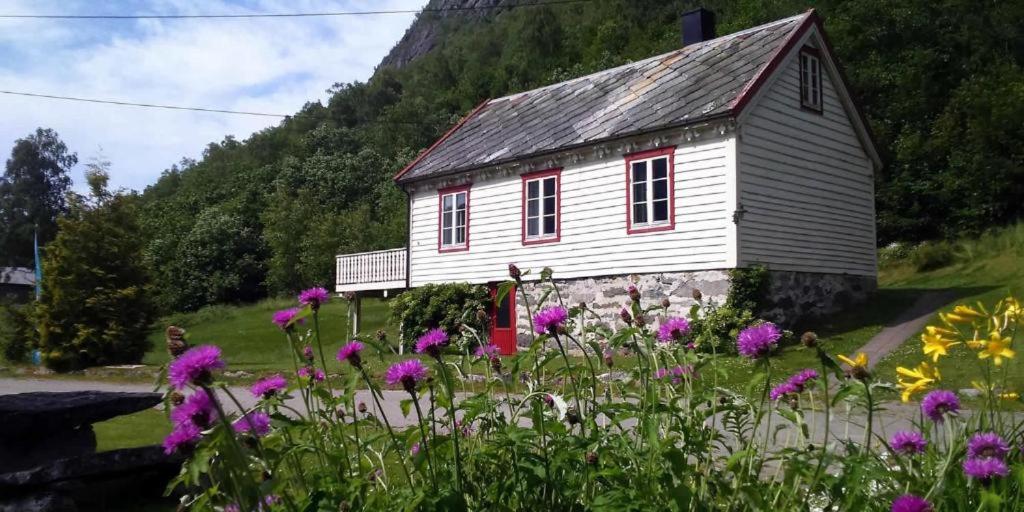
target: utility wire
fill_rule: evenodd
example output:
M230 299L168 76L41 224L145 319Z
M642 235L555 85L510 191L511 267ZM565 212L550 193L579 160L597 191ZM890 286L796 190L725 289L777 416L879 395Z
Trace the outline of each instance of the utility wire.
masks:
M229 114L284 118L290 116L281 114L266 113L195 107L178 106L157 104L137 103L121 101L74 97L42 94L14 91L0 90L0 94L62 100L136 107L155 108Z
M72 20L123 20L156 19L168 20L183 19L225 19L329 17L372 15L406 14L503 9L584 3L588 3L593 0L550 0L543 2L526 2L506 5L472 6L394 10L344 11L296 13L263 13L241 14L198 14L194 15L180 14L150 15L67 15L55 14L49 15L27 14L0 14L0 19L49 19Z

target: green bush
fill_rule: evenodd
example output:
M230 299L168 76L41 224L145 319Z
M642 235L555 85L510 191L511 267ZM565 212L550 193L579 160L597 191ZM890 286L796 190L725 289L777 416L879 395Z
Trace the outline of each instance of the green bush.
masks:
M738 311L746 310L755 315L762 311L768 291L770 276L767 267L757 265L746 268L737 268L729 270L730 288L724 305L730 309Z
M390 302L392 319L400 325L403 342L408 344L430 329L439 327L449 333L457 332L459 325L464 324L480 333L487 333L489 315L477 313L488 311L492 302L487 287L465 283L446 283L444 284L430 284L404 292Z
M924 242L917 246L912 252L910 260L917 271L921 272L939 269L953 264L955 260L955 255L952 247L949 242Z
M718 306L714 301L709 300L691 308L690 316L691 320L691 338L697 349L705 353L736 354L736 335L744 328L752 324L756 318L749 309L740 309L727 305Z
M21 304L10 302L0 305L0 344L2 344L3 355L6 360L13 363L25 361L29 353L35 344L37 335L33 318L33 303Z
M39 345L46 366L59 371L65 371L96 365L138 363L149 347L147 334L155 312L148 277L142 262L142 238L129 196L94 193L94 203L76 205L69 216L60 219L58 236L47 247L43 268L42 295L36 314L40 332Z

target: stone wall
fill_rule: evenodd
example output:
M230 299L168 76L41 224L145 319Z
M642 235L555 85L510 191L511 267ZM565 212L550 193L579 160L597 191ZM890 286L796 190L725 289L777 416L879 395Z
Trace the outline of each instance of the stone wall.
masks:
M622 307L631 303L627 290L632 283L639 289L645 306L657 304L667 297L670 302L670 313L686 315L695 302L693 290L700 290L704 298L720 304L725 302L729 289L729 277L727 269L707 271L648 274L625 276L555 280L564 301L569 307L584 302L610 324L616 320ZM854 304L865 301L877 286L875 277L783 271L769 271L770 282L765 311L759 316L788 327L801 320L834 313ZM529 342L528 332L530 323L521 300L521 296L517 296L519 343L523 345ZM550 285L528 282L523 285L535 313L538 302ZM553 293L545 304L555 304L556 300Z
M855 304L863 302L877 289L877 279L873 276L864 276L782 271L771 271L769 290L765 309L760 316L786 326L790 326L798 321L835 313Z
M696 301L692 298L694 289L700 290L704 298L721 303L725 300L729 287L728 271L723 270L664 273L562 280L554 279L564 301L568 307L584 302L607 322L614 322L623 306L629 305L628 287L633 283L640 292L644 306L658 304L666 297L670 300L670 313L685 315ZM521 296L517 296L517 305L519 340L521 345L529 342L528 332L530 323L525 308L521 303ZM536 312L536 304L550 285L528 282L522 286L530 299L531 308ZM553 293L545 304L549 305L557 303Z

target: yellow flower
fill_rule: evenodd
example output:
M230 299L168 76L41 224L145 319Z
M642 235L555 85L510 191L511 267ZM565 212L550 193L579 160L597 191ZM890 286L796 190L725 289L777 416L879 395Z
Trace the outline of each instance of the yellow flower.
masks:
M979 338L979 334L976 330L972 339L966 342L967 346L972 349L979 350L985 348L986 342L984 339Z
M955 337L955 336L959 335L959 332L954 330L948 329L942 327L929 325L925 327L926 333L930 335L943 335Z
M1024 319L1024 306L1013 297L1008 297L1004 303L1004 314L1007 321L1019 319Z
M848 375L858 379L866 379L869 375L867 367L868 365L868 358L866 354L860 351L853 359L843 355L837 355L838 359L850 367Z
M897 367L897 372L900 377L898 381L898 386L902 389L901 396L902 402L909 402L913 394L926 390L929 385L940 380L940 376L938 368L932 368L927 362L923 362L915 369L909 369L902 367ZM904 377L910 380L903 380Z
M979 381L971 381L971 385L976 389L986 394L997 389L993 386L987 386ZM1001 392L997 394L997 397L1001 399L1012 400L1017 399L1021 396L1016 392L1009 391L1007 392Z
M1015 356L1015 352L1010 347L1011 339L1008 337L1003 337L1001 333L997 331L990 332L989 340L983 350L979 354L979 359L985 359L991 357L996 366L1001 366L1003 358L1011 359Z
M970 323L977 319L984 317L985 315L972 307L965 305L956 305L951 313L940 313L940 318L948 324L957 323Z
M960 344L960 343L944 337L940 333L930 334L927 332L921 335L921 339L924 344L923 351L926 356L931 354L933 361L937 363L940 356L948 355L948 348Z

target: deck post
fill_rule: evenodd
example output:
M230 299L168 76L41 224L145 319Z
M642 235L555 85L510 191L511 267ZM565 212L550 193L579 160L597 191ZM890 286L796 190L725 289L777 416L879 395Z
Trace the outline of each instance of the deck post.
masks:
M349 324L351 327L351 334L354 338L359 333L361 328L360 324L361 320L361 297L359 292L352 292L352 299L351 297L348 310L349 318Z

